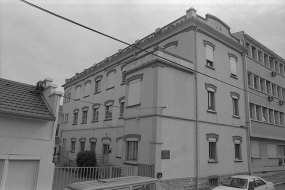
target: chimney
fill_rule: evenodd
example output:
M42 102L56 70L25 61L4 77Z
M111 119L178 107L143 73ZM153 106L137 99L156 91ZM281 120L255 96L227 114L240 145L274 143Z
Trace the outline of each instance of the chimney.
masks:
M196 19L196 10L192 7L186 11L186 19L189 19L191 17L195 17Z
M46 87L47 89L50 85L52 81L53 83L53 79L49 78L45 78L44 82L46 83Z

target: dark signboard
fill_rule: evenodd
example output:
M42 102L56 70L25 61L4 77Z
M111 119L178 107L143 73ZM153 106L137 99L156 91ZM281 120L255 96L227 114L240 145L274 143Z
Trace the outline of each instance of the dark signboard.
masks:
M161 153L161 159L170 159L170 150L162 150Z

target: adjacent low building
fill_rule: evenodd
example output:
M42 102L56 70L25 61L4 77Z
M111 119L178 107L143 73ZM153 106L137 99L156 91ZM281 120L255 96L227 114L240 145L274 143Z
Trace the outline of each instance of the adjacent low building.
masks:
M62 93L55 90L57 86L51 83L53 79L47 78L36 86L0 78L0 182L0 190L19 189L28 190L35 189L40 190L51 189L52 185L54 166L52 159L54 144L54 138L56 130L57 118L55 117L58 113L59 104Z
M237 38L232 35L229 26L213 15L207 14L205 18L196 14L196 10L192 8L187 11L185 15L165 26L157 29L153 33L98 63L68 79L63 86L65 98L63 106L64 122L61 129L61 163L71 165L75 164L76 154L80 151L88 150L95 151L99 163L117 165L125 165L139 166L143 164L154 166L155 176L162 176L161 183L164 189L194 189L197 183L200 189L209 186L215 186L227 176L239 173L248 173L250 169L248 149L249 142L248 129L246 122L246 102L244 89L247 83L245 79L245 63L246 49Z

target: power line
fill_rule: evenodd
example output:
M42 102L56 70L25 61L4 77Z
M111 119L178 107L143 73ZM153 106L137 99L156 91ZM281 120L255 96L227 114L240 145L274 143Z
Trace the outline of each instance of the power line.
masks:
M24 0L19 0L29 5L38 9L54 16L60 18L64 20L72 23L79 26L94 32L109 38L122 43L128 45L145 52L153 55L157 57L172 63L177 64L177 63L173 61L163 57L155 54L146 50L129 43L123 41L111 36L94 29L91 28L76 22L64 17L49 11L38 6L28 2ZM267 97L264 97L255 93L249 91L242 88L238 87L226 82L216 78L200 72L189 68L187 68L193 72L197 73L215 80L233 87L249 93L260 97L266 99L268 99L268 95ZM280 103L277 101L271 100L274 102Z

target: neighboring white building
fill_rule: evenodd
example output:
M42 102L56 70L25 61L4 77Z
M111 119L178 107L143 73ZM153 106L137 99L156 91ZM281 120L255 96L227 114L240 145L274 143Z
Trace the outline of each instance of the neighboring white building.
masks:
M44 80L45 88L41 90L34 86L0 78L0 183L0 190L14 190L18 189L25 190L50 190L52 186L54 167L52 161L54 146L54 139L57 123L57 118L60 100L62 93L55 90L57 86L51 83L52 79L47 78Z

